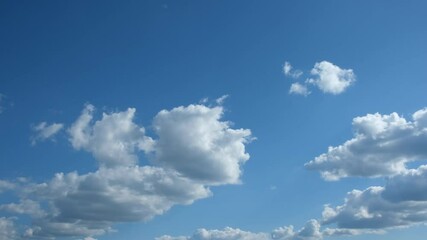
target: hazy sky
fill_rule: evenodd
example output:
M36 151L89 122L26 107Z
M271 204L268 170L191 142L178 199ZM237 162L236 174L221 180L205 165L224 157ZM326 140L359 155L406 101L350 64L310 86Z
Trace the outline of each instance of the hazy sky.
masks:
M424 240L427 233L427 111L427 18L425 1L364 0L360 1L317 0L274 1L227 0L209 1L151 1L1 1L0 9L0 240L34 239L129 240L317 240L325 239L380 240Z

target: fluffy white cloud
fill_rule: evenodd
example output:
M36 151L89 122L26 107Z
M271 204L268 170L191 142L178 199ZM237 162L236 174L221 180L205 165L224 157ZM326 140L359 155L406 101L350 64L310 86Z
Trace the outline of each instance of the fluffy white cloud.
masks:
M188 205L199 199L211 196L210 187L215 185L237 183L242 172L240 168L249 157L245 150L245 145L250 139L250 131L245 129L232 129L229 122L219 121L223 113L223 107L207 107L203 105L192 105L159 112L154 121L154 128L159 138L155 140L145 135L144 127L138 126L134 121L135 109L130 108L123 112L103 113L101 120L94 121L95 108L91 105L87 105L79 117L68 130L72 146L76 149L82 149L90 152L99 163L99 169L93 172L82 174L76 172L56 174L51 180L43 183L35 183L28 181L18 181L14 184L4 181L0 181L0 190L13 190L20 199L19 203L11 203L0 205L0 211L18 215L26 214L32 218L32 224L23 235L30 239L35 238L77 237L89 239L113 231L114 223L137 221L148 221L157 215L161 215L175 205ZM155 165L140 166L138 159L139 152L146 154Z
M39 141L44 141L48 139L53 138L64 126L63 124L59 123L54 123L50 124L50 125L45 122L42 122L37 125L31 128L35 132L35 134L31 139L32 144L34 145Z
M95 108L91 105L87 105L80 116L68 131L70 135L70 141L75 149L84 149L92 153L94 157L98 160L103 167L112 167L120 165L132 166L137 163L138 157L136 152L139 150L150 151L154 142L150 137L145 136L145 129L135 124L133 120L136 110L133 108L128 108L126 111L108 114L103 112L102 119L92 123L93 115Z
M336 180L343 177L354 176L372 177L387 176L391 176L403 173L407 171L406 164L409 162L427 159L427 120L427 109L422 109L413 114L412 121L409 121L395 113L389 115L371 114L361 117L357 117L353 119L353 126L355 130L355 137L336 147L329 147L328 152L320 155L305 165L308 169L320 171L323 177L328 180Z
M275 229L270 233L263 233L265 232L255 233L241 230L237 228L233 228L227 227L222 230L208 230L203 228L198 230L191 236L186 237L186 236L173 237L168 235L166 235L156 238L156 240L320 240L323 238L323 234L320 230L320 224L315 220L309 220L303 228L298 231L294 232L293 226L288 226L282 227Z
M300 77L303 73L302 71L298 70L293 70L293 69L292 65L288 62L286 61L283 66L283 72L285 75L286 76L296 79Z
M308 221L304 227L298 231L296 232L294 231L293 226L287 226L278 228L272 231L271 236L272 239L279 240L319 240L323 238L323 234L320 230L320 225L317 220L311 219L313 220Z
M323 61L321 62L315 63L314 67L311 71L311 74L314 75L314 78L309 79L308 82L318 87L322 92L326 93L330 93L336 95L342 93L352 84L356 81L355 75L352 69L342 69L336 65L327 61Z
M173 169L190 178L199 180L203 182L213 184L238 183L242 172L240 168L249 158L249 154L245 152L245 144L250 140L251 132L247 129L230 129L230 122L220 121L224 111L222 107L220 106L210 108L202 105L190 105L186 107L178 107L171 110L163 110L155 116L153 126L155 131L159 137L154 148L156 163L167 168Z
M0 217L0 240L16 240L18 239L18 235L16 230L14 222L10 218Z
M307 86L297 82L292 84L289 90L290 95L291 94L294 94L306 96L310 94L311 93L308 89Z

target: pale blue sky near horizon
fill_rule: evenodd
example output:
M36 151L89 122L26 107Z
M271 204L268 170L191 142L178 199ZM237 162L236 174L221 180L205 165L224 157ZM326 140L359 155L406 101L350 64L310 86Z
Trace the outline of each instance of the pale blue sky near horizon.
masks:
M0 6L0 93L4 96L0 100L0 180L13 181L22 176L39 183L48 181L58 172L83 174L96 171L98 165L90 153L73 149L66 131L76 120L87 103L96 106L95 119L99 119L102 112L119 112L131 107L136 109L135 123L146 128L147 135L154 137L153 119L160 110L200 103L206 97L210 105L223 95L229 96L224 103L224 120L232 122L231 127L250 129L255 140L245 145L250 158L242 167L241 184L210 187L213 195L188 205L177 205L150 220L114 224L115 232L93 237L101 240L130 239L153 239L162 235L189 236L199 228L222 229L227 226L253 232L268 232L278 227L292 225L299 230L308 219L320 219L325 204L342 205L347 192L375 185L384 185L384 179L352 177L334 181L324 181L318 172L307 170L303 165L326 151L329 146L338 146L353 137L352 118L372 113L388 114L395 112L409 120L414 112L427 106L427 54L426 1L332 1L152 1L1 1ZM314 64L326 60L344 69L353 69L357 81L339 95L328 94L313 86L309 96L289 94L289 86L296 81L283 73L283 66L286 61L305 73L302 78L309 76ZM404 239L421 240L427 233L425 225L395 230L385 234L335 237L330 239ZM33 128L41 122L63 123L65 128L52 138L32 144ZM0 205L17 200L13 194L0 194ZM143 153L138 155L140 166L148 163ZM24 216L17 223L29 224L30 220ZM12 216L1 211L0 216Z

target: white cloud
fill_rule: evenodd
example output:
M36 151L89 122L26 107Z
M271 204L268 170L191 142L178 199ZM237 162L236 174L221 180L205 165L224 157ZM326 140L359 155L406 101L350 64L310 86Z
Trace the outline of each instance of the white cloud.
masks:
M16 230L15 225L12 219L3 217L0 217L0 240L16 240L18 239L18 235Z
M275 229L270 233L261 232L257 233L246 231L241 230L236 228L227 227L221 230L208 230L203 228L198 230L191 236L184 236L174 237L166 235L156 238L156 240L321 240L323 237L322 232L320 232L320 224L315 220L309 220L303 228L296 232L294 231L293 226L282 227Z
M311 71L311 74L314 75L314 78L309 79L308 82L318 87L322 92L326 93L330 93L335 95L343 93L346 89L356 81L356 78L354 74L352 69L342 69L334 64L327 61L323 61L321 62L315 63L314 67Z
M272 239L279 240L319 240L323 238L323 234L320 230L320 225L317 220L311 219L313 220L308 221L303 228L296 232L294 231L293 226L287 226L278 228L272 231L271 236Z
M242 172L240 168L249 158L249 154L245 152L245 144L250 140L251 132L247 129L230 129L230 122L220 121L223 114L223 108L220 106L210 108L202 105L190 105L187 107L180 107L169 110L161 110L154 119L154 129L159 137L154 147L155 157L155 162L167 168L173 169L190 178L199 180L203 182L213 184L238 183Z
M216 104L221 105L222 105L229 96L230 95L224 95L220 97L215 100Z
M190 204L196 200L210 196L210 190L205 186L183 177L175 172L167 171L161 168L146 166L142 167L135 166L131 167L102 168L95 172L82 175L76 173L58 174L48 183L32 184L25 187L22 194L29 198L33 198L39 202L52 206L47 216L35 218L35 224L32 228L32 236L64 236L99 235L111 231L112 224L119 222L146 221L169 210L175 204Z
M302 71L298 70L293 70L293 69L292 65L288 62L286 61L283 66L283 72L285 75L286 76L296 79L300 77L303 73Z
M128 108L126 111L108 114L103 112L102 119L92 123L93 115L95 108L91 105L87 105L80 116L68 131L70 135L70 141L75 149L84 149L92 153L102 166L109 167L124 165L129 166L135 165L138 159L137 152L139 150L150 151L154 142L150 137L145 136L145 129L135 124L133 120L136 110L133 108Z
M51 180L43 183L34 183L27 180L19 181L14 185L5 181L0 181L0 190L13 190L20 199L19 203L0 204L0 211L12 213L18 216L24 214L32 217L32 226L26 229L24 234L27 238L84 237L88 239L113 231L114 223L140 221L147 221L167 211L175 205L188 205L199 199L211 196L210 186L237 183L242 172L240 168L249 157L245 150L245 145L250 139L250 130L242 129L232 129L229 122L219 121L223 113L223 107L209 107L202 105L192 105L159 112L154 121L154 128L159 137L156 141L145 135L145 129L134 122L135 109L130 108L123 112L103 113L101 120L94 121L95 108L91 105L87 105L79 117L68 130L72 147L89 151L100 164L96 171L82 174L76 172L56 174ZM155 165L139 166L139 152L146 154Z
M25 214L29 215L33 217L42 217L46 214L45 213L40 207L39 203L31 200L25 199L26 200L21 200L20 203L13 203L0 205L0 211L6 211L11 213L20 214Z
M307 96L311 93L308 89L307 86L297 82L292 84L289 90L289 93L292 94Z
M357 117L353 119L353 126L355 130L355 136L341 145L336 147L329 147L328 152L320 155L313 160L304 165L309 169L318 170L326 180L336 180L340 178L352 176L372 177L391 176L401 174L407 171L406 163L414 161L427 159L427 120L427 109L422 109L413 114L412 121L409 121L395 113L389 115L371 114L361 117Z
M59 123L54 123L50 124L50 125L45 122L42 122L37 125L31 128L35 132L35 134L31 139L32 145L34 145L39 141L45 141L45 140L53 138L64 126L63 124Z
M186 237L185 236L175 237L169 236L167 235L156 238L156 240L267 240L271 239L269 234L265 233L254 233L245 231L235 228L227 227L221 230L208 230L203 228L196 231L192 236Z

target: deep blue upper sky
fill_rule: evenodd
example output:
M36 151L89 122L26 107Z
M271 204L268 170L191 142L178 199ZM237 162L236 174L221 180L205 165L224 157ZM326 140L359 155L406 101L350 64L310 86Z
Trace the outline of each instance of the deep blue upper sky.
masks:
M241 184L211 187L212 196L184 206L178 205L148 221L125 222L113 226L118 232L95 237L99 239L153 239L162 235L191 235L197 228L222 229L227 226L254 232L268 232L280 226L293 225L299 230L308 219L320 219L324 204L342 205L347 191L385 184L382 178L347 178L333 182L324 181L317 172L305 169L303 164L328 151L328 146L338 146L353 137L352 119L370 113L388 114L395 112L410 121L413 113L427 106L427 75L426 71L427 55L426 1L250 1L1 1L0 6L0 95L0 180L11 181L23 176L37 183L49 181L55 173L76 171L81 174L97 171L98 165L90 153L74 149L70 144L67 130L80 115L86 103L97 107L96 120L100 119L101 113L121 112L130 107L136 108L135 123L146 128L147 135L156 138L153 119L160 110L198 103L206 97L212 102L224 95L229 95L224 104L224 120L232 122L231 127L249 129L257 139L245 146L251 157L242 167ZM286 60L309 76L315 62L328 61L344 69L352 69L356 77L355 83L340 95L326 94L316 88L307 97L289 94L289 88L294 80L284 75L282 68ZM383 235L362 235L351 239L421 239L427 232L426 227L413 227ZM63 123L65 127L52 139L31 144L34 129L40 122ZM12 193L0 194L0 205L18 199ZM140 165L148 164L148 156L138 152ZM22 217L16 224L29 225L29 217ZM0 216L10 217L10 213L0 212Z

